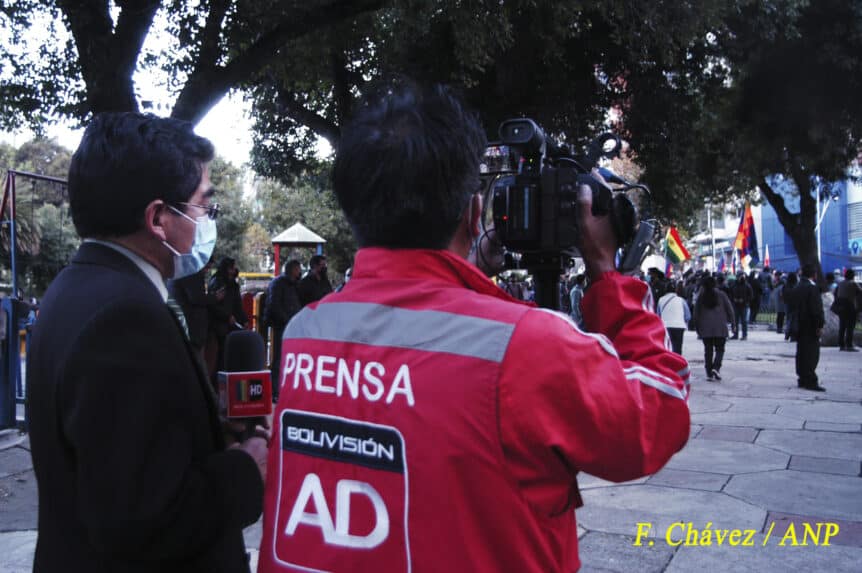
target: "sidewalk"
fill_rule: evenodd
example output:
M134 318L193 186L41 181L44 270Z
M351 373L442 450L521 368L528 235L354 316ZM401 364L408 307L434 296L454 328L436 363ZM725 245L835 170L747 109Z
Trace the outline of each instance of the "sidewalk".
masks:
M795 345L763 327L753 327L747 341L728 341L721 383L704 380L702 343L687 331L683 349L692 371L691 399L692 429L690 442L659 474L624 484L613 484L582 474L579 478L585 506L577 511L581 532L580 552L583 572L784 572L812 567L833 572L860 572L862 552L862 353L839 352L837 348L822 348L818 372L826 394L797 389L794 368ZM0 572L20 573L31 571L37 518L36 486L30 460L28 440L12 432L0 432ZM246 529L246 540L255 560L260 537L260 525ZM691 523L692 533L675 522ZM643 534L637 546L638 523ZM751 546L745 545L751 529Z

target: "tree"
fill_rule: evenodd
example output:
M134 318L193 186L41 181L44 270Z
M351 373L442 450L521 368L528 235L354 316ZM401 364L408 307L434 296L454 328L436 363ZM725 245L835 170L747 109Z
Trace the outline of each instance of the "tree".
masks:
M216 265L225 255L236 259L238 268L242 271L257 270L260 261L250 255L244 244L245 235L252 222L252 213L250 204L244 197L243 191L245 175L245 171L217 156L210 164L210 178L216 193L214 201L219 203L222 212L217 220L217 230L218 236L213 256Z
M134 79L136 71L163 72L175 97L171 116L197 123L229 90L251 83L274 62L292 58L290 42L383 5L383 0L312 0L288 3L278 0L211 0L204 2L189 0L86 0L49 0L45 2L18 0L0 5L0 30L10 47L0 55L0 125L13 128L28 125L38 130L61 115L83 120L93 113L104 111L137 111L141 103ZM145 42L156 19L166 28L156 49ZM34 43L39 46L37 53L27 52Z
M789 10L773 11L774 3L755 4L728 21L726 29L716 39L727 59L732 78L720 95L720 102L715 107L707 145L712 171L706 180L735 182L737 189L758 189L775 210L782 225L792 241L801 264L814 264L820 271L815 234L817 203L822 180L833 181L843 179L849 166L862 152L862 101L857 95L862 92L862 3L851 0L823 0L810 3L788 2ZM793 182L789 187L799 200L799 212L792 212L775 183L782 180ZM784 13L784 20L773 21Z

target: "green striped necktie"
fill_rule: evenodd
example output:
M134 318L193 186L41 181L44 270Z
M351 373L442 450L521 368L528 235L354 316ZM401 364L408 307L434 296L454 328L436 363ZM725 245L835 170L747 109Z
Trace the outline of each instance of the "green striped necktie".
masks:
M186 318L182 309L175 299L169 296L166 302L167 305L176 317L182 327L184 333L187 339L189 336L188 326Z

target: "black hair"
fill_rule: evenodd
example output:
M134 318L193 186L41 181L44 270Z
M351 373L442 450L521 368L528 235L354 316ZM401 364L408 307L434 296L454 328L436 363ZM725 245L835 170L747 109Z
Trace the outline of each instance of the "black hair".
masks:
M282 269L285 274L290 270L295 267L301 268L301 264L299 260L295 259L290 259L284 263Z
M201 181L204 165L213 159L214 147L208 140L194 134L192 124L184 121L130 112L97 113L87 128L70 164L68 186L71 214L76 230L81 237L118 237L128 235L142 228L144 210L149 203L160 198L170 205L187 201L194 193Z
M849 268L845 270L844 276L845 280L853 280L855 277L855 272L853 269Z
M816 276L817 272L815 265L807 263L802 266L801 271L802 276L806 278L812 279Z
M486 145L485 134L475 114L467 110L449 88L438 85L424 90L412 84L402 84L380 91L363 104L354 119L343 130L333 170L333 189L360 246L444 249L450 244L472 195L479 191L479 162Z
M309 268L313 268L317 265L322 261L326 261L326 256L324 255L314 255L310 258L309 263Z
M217 268L216 272L216 276L221 279L225 280L229 279L228 274L229 269L236 264L236 260L233 258L228 256L224 256L220 261Z

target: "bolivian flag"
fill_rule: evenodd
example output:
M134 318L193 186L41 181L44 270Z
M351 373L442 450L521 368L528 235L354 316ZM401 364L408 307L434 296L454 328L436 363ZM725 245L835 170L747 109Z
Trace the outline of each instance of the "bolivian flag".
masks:
M666 256L676 264L692 258L690 254L683 245L682 241L675 227L671 227L668 231L666 238L666 243L665 250Z

